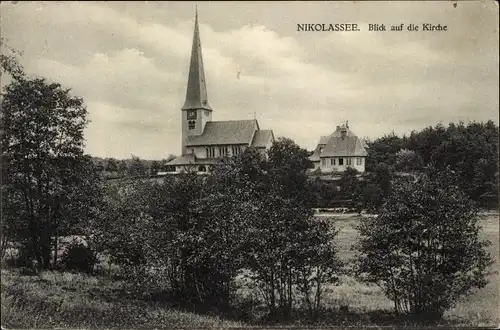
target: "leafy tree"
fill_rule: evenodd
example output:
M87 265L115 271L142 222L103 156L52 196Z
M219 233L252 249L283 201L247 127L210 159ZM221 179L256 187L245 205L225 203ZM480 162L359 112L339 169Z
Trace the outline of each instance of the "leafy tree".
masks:
M275 316L279 314L290 315L297 290L302 291L312 312L320 307L325 282L334 282L339 265L333 239L336 233L329 223L313 219L310 208L300 195L291 194L291 184L301 183L305 192L309 189L308 182L284 172L282 167L294 170L297 176L305 175L305 169L296 164L306 163L296 155L302 152L295 144L287 142L288 148L275 147L272 164L266 162L257 150L250 148L235 157L221 159L209 176L200 177L191 172L165 178L161 183L134 181L115 182L107 196L103 215L95 226L100 249L111 255L112 261L121 266L128 281L138 293L148 294L156 290L170 290L177 301L185 306L215 306L223 308L231 304L237 288L235 279L238 274L251 277L262 290L270 312Z
M357 192L359 185L359 181L357 177L358 173L358 172L355 168L349 167L342 173L342 175L340 181L340 187L342 192L347 196L351 198Z
M113 158L108 158L107 162L106 171L111 172L117 172L119 169L117 160Z
M423 160L415 151L407 149L402 149L396 153L395 169L399 171L408 172L414 171L423 168Z
M118 169L121 175L124 176L128 175L129 167L126 160L120 160L118 163Z
M104 161L101 159L99 159L95 161L95 164L96 168L99 172L103 172L105 170Z
M331 207L339 197L342 194L338 191L340 189L335 182L330 182L322 180L318 176L312 180L311 185L311 190L315 197L315 201L314 206L324 208Z
M405 147L406 137L403 136L402 138L396 135L392 132L393 133L384 136L373 141L368 143L369 147L367 151L368 155L366 161L366 172L373 172L378 163L385 163L389 165L393 166L395 162L395 154L401 149Z
M379 163L375 168L371 181L376 184L380 188L382 192L384 197L388 195L391 187L392 173L390 166L384 163Z
M457 177L449 170L444 171L428 168L425 173L419 175L417 180L402 178L396 180L378 218L366 219L357 227L361 236L358 246L360 254L357 260L357 274L363 280L375 283L382 287L387 297L393 301L396 312L409 313L422 320L440 318L446 310L452 307L459 297L468 293L475 288L482 288L486 283L487 269L492 263L491 256L484 249L490 242L480 240L479 235L480 227L478 222L477 211L470 200L459 188Z
M160 170L160 163L158 161L154 160L151 164L150 169L150 174L152 175L156 175Z
M311 166L307 150L300 148L293 140L286 138L278 138L271 147L268 152L268 156L269 170L274 180L273 186L287 197L294 198L307 204L311 204L313 199L312 194L310 193L308 176L306 174L307 169Z
M142 176L146 175L147 169L146 165L144 163L140 158L136 156L132 156L132 159L129 165L128 170L128 174L131 176Z
M15 80L23 80L26 75L22 66L19 62L18 57L22 55L22 53L15 49L9 46L4 38L0 38L0 45L1 49L0 56L0 62L2 70L2 73L7 73Z
M87 172L88 168L94 169L89 159L83 157L83 131L87 123L86 117L87 112L82 99L71 95L69 90L56 83L48 83L43 79L38 78L32 79L21 74L6 86L2 101L2 124L4 133L1 139L3 170L4 209L9 218L5 219L17 237L28 245L39 265L46 269L50 267L51 252L57 245L58 232L71 217L71 210L76 204L85 203L80 199L76 201L70 197L79 195L77 187L81 184L86 184L82 174Z
M291 139L278 139L268 152L268 163L259 165L260 156L256 155L252 158L250 153L245 163L250 165L251 171L244 171L247 182L257 189L258 193L253 195L253 201L251 205L256 216L249 216L246 266L250 272L246 274L260 290L271 316L275 317L279 316L290 317L297 289L303 293L311 313L319 308L321 301L322 285L326 282L334 282L340 266L336 253L334 242L336 231L325 223L313 218L311 207L314 202L314 197L306 174L309 164L307 151L298 147Z
M371 182L367 182L362 185L359 191L359 195L356 198L356 207L358 212L360 212L364 209L371 213L377 213L379 209L383 203L384 199L384 194L382 190L379 185Z

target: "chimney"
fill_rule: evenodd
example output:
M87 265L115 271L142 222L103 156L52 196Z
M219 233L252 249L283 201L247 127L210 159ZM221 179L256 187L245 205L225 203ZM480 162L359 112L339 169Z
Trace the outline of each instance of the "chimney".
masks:
M342 140L346 138L345 137L347 136L347 129L346 127L342 127L341 130L341 136Z
M341 126L340 128L340 126L336 126L336 131L340 131Z

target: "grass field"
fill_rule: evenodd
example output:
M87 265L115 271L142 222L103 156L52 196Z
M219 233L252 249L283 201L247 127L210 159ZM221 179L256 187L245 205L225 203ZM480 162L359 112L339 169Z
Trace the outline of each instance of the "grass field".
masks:
M43 272L37 275L22 275L18 270L2 269L1 288L1 316L2 326L9 328L44 328L51 327L74 328L124 328L209 327L213 328L246 326L255 325L255 321L247 322L233 321L216 316L204 315L180 311L163 304L138 300L125 295L119 287L119 283L108 278L67 273ZM377 286L360 283L350 276L344 276L340 285L329 288L323 302L328 314L320 320L320 324L351 325L388 325L395 321L391 318L392 304L383 294ZM500 278L498 271L499 257L499 226L498 215L489 215L482 220L483 230L482 235L493 243L489 249L496 261L494 268L496 272L490 276L490 283L484 288L463 299L452 309L445 314L446 320L444 324L484 326L496 326L500 323L498 306L500 302L498 285ZM356 242L358 234L353 227L360 219L356 216L332 217L332 221L340 231L338 238L341 256L344 261L349 261L354 254L350 247ZM334 314L341 306L348 309L348 315ZM384 315L389 317L384 323L382 319ZM299 319L294 322L301 324Z

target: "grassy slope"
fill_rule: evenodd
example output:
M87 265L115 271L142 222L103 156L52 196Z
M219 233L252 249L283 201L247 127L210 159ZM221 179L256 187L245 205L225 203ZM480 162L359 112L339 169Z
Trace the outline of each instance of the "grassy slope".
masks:
M2 270L2 299L1 314L2 326L9 328L46 328L50 327L71 328L137 328L208 327L213 328L242 326L236 322L229 322L216 317L203 316L192 313L183 312L150 303L127 299L119 295L118 284L107 279L86 276L81 274L43 272L37 276L24 276L15 271L8 271Z
M118 284L108 279L92 277L79 274L44 272L37 276L24 276L13 270L2 270L2 309L1 322L3 326L19 328L50 327L92 328L113 327L121 328L212 327L228 327L243 326L245 324L223 320L217 317L205 316L180 311L156 304L127 299L119 295ZM385 297L377 286L360 283L346 275L339 286L329 288L324 298L325 307L335 309L341 306L348 306L353 317L345 325L354 323L367 325L370 320L364 317L360 320L359 315L379 314L384 310L388 311L392 310L392 303ZM498 308L500 301L498 286L500 279L498 271L491 275L488 286L465 298L446 314L447 319L463 325L496 325L500 322ZM350 249L357 238L357 233L352 226L359 220L355 217L341 218L335 217L335 226L340 229L338 240L342 260L349 261L355 253ZM493 242L490 251L497 261L494 267L498 270L499 226L498 216L488 216L483 221L483 236ZM336 322L341 320L332 320L338 317L333 315L322 322Z

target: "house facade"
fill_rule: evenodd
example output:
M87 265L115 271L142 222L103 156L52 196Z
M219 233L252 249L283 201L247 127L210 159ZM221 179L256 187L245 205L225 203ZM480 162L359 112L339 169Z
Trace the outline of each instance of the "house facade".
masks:
M319 169L321 173L330 173L343 172L350 167L355 169L362 173L365 172L365 166L367 154L366 150L368 147L365 142L354 134L350 129L347 122L341 126L337 126L335 131L331 134L327 136L321 136L318 144L310 158L315 170Z
M193 169L201 173L205 172L222 157L229 157L240 154L247 148L252 147L258 149L264 157L274 141L274 134L272 130L261 130L257 120L212 121L213 109L209 103L203 64L201 44L198 23L198 16L196 12L194 32L185 102L181 110L182 117L181 122L182 141L181 154L182 155L165 164L174 168L176 172Z

